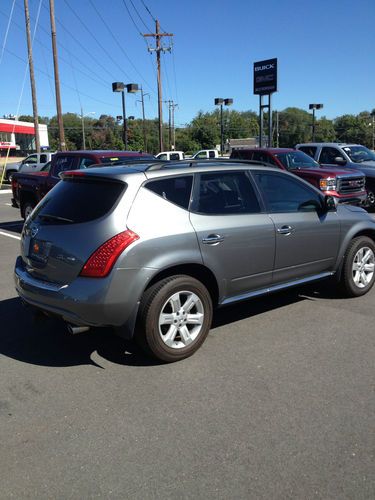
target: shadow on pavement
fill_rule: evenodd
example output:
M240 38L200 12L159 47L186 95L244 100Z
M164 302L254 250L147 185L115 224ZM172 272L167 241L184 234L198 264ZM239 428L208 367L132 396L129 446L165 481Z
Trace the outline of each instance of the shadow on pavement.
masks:
M91 359L92 354L96 352L103 358L116 364L132 366L154 366L161 363L146 357L143 353L133 342L125 340L115 335L110 328L92 329L86 333L75 335L69 334L63 322L53 318L35 320L31 310L23 306L20 299L15 298L0 301L0 316L2 320L0 335L0 354L27 363L44 366L58 367L84 365L92 365L102 367ZM309 296L301 295L301 288L290 291L259 298L240 303L217 310L214 315L212 328L216 328L269 311L303 300Z
M17 220L19 221L1 222L0 223L0 230L5 230L9 232L18 233L16 234L21 234L23 226L23 220Z
M140 366L152 366L160 363L143 355L133 343L124 340L117 336L109 329L93 329L86 333L75 335L69 334L63 322L52 318L33 320L33 315L31 311L23 306L20 299L14 298L0 302L0 316L2 320L0 335L0 354L27 363L44 366L61 367L83 365L92 365L100 367L100 365L92 360L91 356L95 351L103 358L118 364Z

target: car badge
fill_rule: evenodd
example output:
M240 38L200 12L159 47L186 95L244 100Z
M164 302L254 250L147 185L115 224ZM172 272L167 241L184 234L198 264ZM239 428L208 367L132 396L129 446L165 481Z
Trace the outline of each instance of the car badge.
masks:
M37 234L39 230L39 228L35 226L33 226L30 231L30 234L33 239Z

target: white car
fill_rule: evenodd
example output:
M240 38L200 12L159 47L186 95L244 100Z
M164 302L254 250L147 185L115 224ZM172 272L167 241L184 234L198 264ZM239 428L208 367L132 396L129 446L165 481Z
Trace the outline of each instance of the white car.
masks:
M163 151L165 152L161 152L155 156L157 158L155 159L164 160L181 160L185 159L185 155L184 152L180 151Z
M23 172L23 173L39 171L43 168L45 164L51 160L54 153L52 152L44 152L40 153L35 153L30 155L26 157L23 161L15 163L8 163L5 168L5 179L11 182L13 174L16 172Z

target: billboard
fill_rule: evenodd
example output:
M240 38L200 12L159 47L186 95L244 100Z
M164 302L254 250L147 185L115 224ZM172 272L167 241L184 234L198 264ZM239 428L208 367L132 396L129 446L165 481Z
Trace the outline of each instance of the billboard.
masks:
M265 95L270 94L277 91L277 58L273 58L268 60L260 61L254 63L253 76L253 93L259 95Z

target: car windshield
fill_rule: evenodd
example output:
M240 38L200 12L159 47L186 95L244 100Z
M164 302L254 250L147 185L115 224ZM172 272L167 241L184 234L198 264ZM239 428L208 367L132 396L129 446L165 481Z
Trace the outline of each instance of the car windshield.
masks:
M375 154L372 152L367 148L363 146L346 146L342 148L352 161L356 163L361 163L367 161L375 161Z
M288 151L290 152L285 152L274 154L288 170L291 170L301 168L319 168L319 164L308 155L300 151Z

